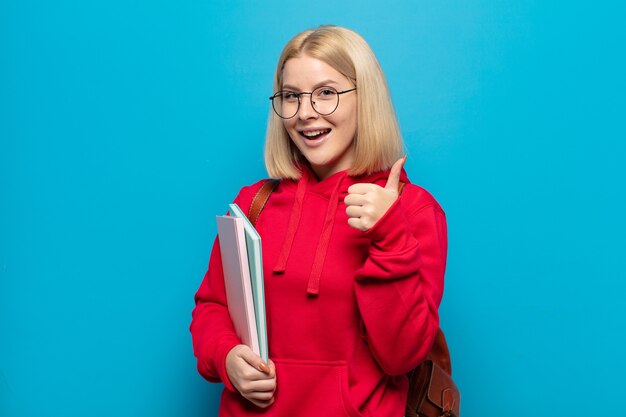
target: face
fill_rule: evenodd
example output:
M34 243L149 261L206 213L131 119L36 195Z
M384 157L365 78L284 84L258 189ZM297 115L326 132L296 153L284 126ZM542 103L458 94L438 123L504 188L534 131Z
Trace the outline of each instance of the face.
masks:
M351 167L354 160L354 152L353 143L357 127L357 104L355 91L339 95L339 104L336 110L329 115L324 116L317 113L312 107L309 94L300 96L301 103L297 114L293 118L283 120L284 126L293 142L307 160L319 180ZM287 60L283 69L283 84L282 89L297 92L310 92L321 86L329 86L335 88L338 92L354 88L354 86L348 79L325 62L304 54Z

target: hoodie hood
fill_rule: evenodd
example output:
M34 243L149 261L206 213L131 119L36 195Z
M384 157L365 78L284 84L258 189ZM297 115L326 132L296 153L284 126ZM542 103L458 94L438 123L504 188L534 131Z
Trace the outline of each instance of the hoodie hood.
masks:
M334 174L323 180L319 181L309 167L305 166L302 170L302 175L296 183L295 197L288 224L287 232L273 272L280 274L285 272L287 263L289 259L294 239L300 223L305 196L309 193L313 193L328 200L326 212L320 236L316 246L315 254L307 286L307 293L311 296L319 296L320 281L338 207L348 194L348 188L352 185L359 183L372 183L385 187L390 170L354 177L347 175L347 171L342 171ZM400 176L400 182L408 183L408 179L404 168Z

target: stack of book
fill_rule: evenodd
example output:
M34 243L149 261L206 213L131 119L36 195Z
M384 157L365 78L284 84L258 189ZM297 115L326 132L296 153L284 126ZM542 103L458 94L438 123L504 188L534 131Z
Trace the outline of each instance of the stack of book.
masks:
M242 342L247 345L267 363L268 359L268 351L265 306L262 258L261 239L258 233L240 208L235 204L230 204L229 216L217 216L218 233L223 267L228 309L236 331Z

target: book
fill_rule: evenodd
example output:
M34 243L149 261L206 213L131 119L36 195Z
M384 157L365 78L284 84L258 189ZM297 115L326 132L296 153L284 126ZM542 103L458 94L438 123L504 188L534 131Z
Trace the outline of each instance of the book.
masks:
M250 347L260 357L260 352L250 274L244 228L244 220L238 217L228 216L217 216L218 235L222 261L228 310L237 334L243 343Z
M257 333L259 341L260 356L267 364L268 358L268 346L266 320L263 271L261 238L257 231L237 204L229 204L230 215L243 219L248 261L254 306L257 329Z

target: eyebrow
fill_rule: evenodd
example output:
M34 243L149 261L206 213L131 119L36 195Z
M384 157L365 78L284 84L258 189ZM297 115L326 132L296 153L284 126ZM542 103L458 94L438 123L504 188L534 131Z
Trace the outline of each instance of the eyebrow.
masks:
M319 87L333 84L337 85L339 84L338 82L333 80L328 79L323 81L314 84L312 91ZM294 86L292 86L288 84L283 84L282 88L285 89L291 89L296 91L300 90Z

